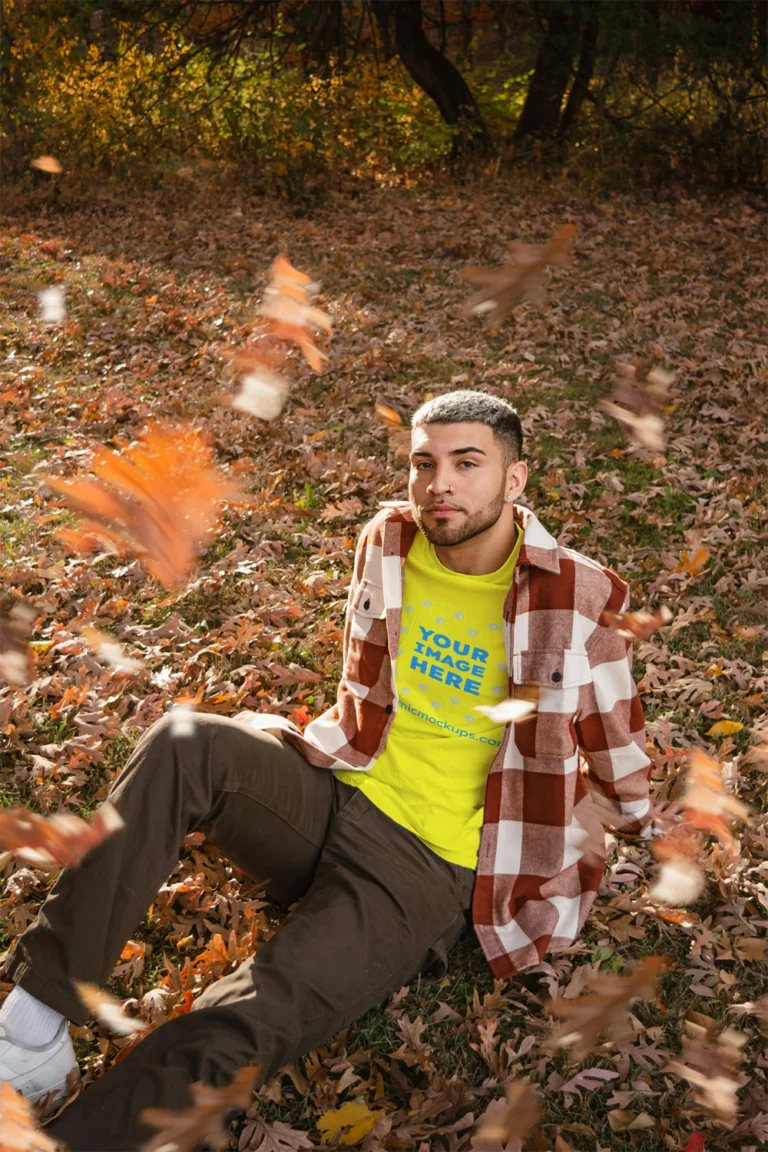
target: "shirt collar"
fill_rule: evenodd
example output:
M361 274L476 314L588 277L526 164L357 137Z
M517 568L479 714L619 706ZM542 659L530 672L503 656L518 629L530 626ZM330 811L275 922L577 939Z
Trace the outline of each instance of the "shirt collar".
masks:
M532 511L524 506L515 504L514 509L515 522L519 524L523 530L523 540L518 559L518 565L535 567L556 573L560 571L559 547L554 537L550 534ZM387 523L401 522L416 526L409 502L389 501L380 505L388 510L386 518Z

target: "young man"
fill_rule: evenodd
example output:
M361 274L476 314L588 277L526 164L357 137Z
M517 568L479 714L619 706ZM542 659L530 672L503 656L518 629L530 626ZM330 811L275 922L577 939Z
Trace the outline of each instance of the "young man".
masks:
M191 1081L226 1084L240 1065L259 1063L263 1081L426 971L445 968L448 948L471 922L496 976L507 977L574 943L601 882L602 867L581 857L589 783L616 812L616 826L638 833L649 820L648 770L642 710L631 673L630 644L599 622L603 611L627 609L627 585L612 571L556 543L533 514L515 502L527 484L520 421L509 403L478 391L451 392L423 405L413 417L409 502L386 508L364 527L359 540L347 607L343 671L336 704L301 733L293 725L268 717L269 733L237 720L200 715L192 738L177 737L165 718L143 736L110 795L126 826L58 880L34 924L20 937L9 968L17 984L0 1013L0 1074L32 1098L60 1086L75 1063L66 1022L84 1023L88 1015L73 991L72 980L104 984L131 932L174 867L185 835L198 828L235 864L268 884L271 896L294 908L274 937L233 973L206 989L189 1014L162 1025L71 1104L49 1128L74 1151L137 1148L151 1134L138 1118L143 1107L185 1108ZM481 710L511 697L539 698L535 716L515 725L498 724Z

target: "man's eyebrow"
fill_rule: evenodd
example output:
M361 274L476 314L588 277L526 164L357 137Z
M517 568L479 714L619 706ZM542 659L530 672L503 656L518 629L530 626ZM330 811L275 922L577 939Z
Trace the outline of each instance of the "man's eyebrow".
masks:
M477 453L483 455L487 455L482 449L472 446L461 448L449 451L449 456L455 456L470 453ZM419 456L433 458L431 453L425 450L419 450L411 453L411 457L421 457Z

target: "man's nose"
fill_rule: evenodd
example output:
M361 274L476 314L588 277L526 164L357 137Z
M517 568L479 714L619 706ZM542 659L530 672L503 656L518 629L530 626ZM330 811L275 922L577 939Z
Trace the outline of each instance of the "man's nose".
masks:
M450 489L450 485L447 471L436 469L432 479L427 487L427 492L434 494L444 493Z

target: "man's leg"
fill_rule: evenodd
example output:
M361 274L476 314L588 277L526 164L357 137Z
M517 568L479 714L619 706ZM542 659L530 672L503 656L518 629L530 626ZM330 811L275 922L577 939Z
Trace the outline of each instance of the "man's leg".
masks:
M217 1085L228 1084L237 1068L253 1062L261 1064L260 1082L328 1039L338 1030L387 998L444 953L466 925L475 873L443 861L411 834L373 806L358 790L333 819L311 887L272 939L233 973L207 988L191 1013L157 1028L106 1075L83 1092L46 1130L76 1152L124 1152L138 1148L152 1133L138 1118L144 1107L185 1108L191 1101L187 1085L198 1080Z
M72 979L101 985L107 980L126 941L177 863L184 836L201 828L228 858L257 879L270 880L266 890L278 900L289 904L303 895L313 878L328 827L341 795L330 772L311 767L294 748L267 734L253 731L232 719L197 714L192 736L175 736L169 719L163 718L143 736L108 797L126 822L124 827L87 856L77 868L63 870L32 926L18 939L8 970L9 976L40 1001L81 1025L89 1015L72 988Z

